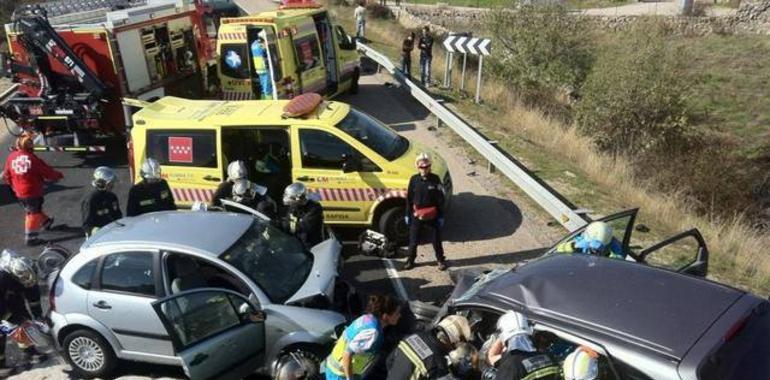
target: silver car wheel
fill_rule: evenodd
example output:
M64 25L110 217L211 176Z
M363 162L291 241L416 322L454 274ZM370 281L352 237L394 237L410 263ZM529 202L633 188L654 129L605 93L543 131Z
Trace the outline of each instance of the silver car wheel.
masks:
M99 344L93 340L82 336L76 338L70 342L68 349L69 356L73 363L82 369L91 372L100 370L105 364L105 356L103 351Z

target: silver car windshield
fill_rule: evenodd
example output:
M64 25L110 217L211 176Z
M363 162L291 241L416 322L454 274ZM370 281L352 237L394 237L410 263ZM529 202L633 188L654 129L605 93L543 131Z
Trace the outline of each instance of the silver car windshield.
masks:
M409 144L408 140L397 133L369 115L351 107L349 113L336 126L368 147L379 154L384 158L391 161L401 156L408 150Z
M283 303L293 295L303 285L311 270L313 263L313 256L305 250L299 241L265 222L255 220L243 235L236 243L222 254L221 258L251 278L266 294L272 302Z

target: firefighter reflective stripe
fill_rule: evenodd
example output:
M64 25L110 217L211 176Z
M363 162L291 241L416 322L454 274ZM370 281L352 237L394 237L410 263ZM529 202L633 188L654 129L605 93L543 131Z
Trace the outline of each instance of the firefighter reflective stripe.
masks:
M289 218L289 230L292 234L296 233L297 229L298 218L295 215L291 214Z
M532 380L541 379L549 377L559 377L561 372L560 368L557 366L552 364L551 366L544 368L539 369L525 376L522 380Z
M142 206L149 206L155 204L155 199L149 198L151 199L148 199L140 200L139 205Z
M404 340L399 343L398 347L410 361L414 365L415 369L410 377L410 380L417 380L421 378L427 378L428 372L422 359L420 359L420 355L412 349L412 347Z

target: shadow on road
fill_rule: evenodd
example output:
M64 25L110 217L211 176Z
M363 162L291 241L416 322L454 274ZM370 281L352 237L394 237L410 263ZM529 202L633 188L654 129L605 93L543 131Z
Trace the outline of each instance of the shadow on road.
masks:
M478 195L466 192L453 195L451 206L446 216L446 223L443 233L443 240L453 242L468 242L492 239L511 235L519 228L522 222L522 216L521 211L516 204L509 200L485 195Z

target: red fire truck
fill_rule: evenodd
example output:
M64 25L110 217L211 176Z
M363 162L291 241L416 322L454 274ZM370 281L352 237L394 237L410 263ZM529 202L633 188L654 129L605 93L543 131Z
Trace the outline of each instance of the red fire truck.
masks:
M9 24L5 25L10 53L3 58L4 73L12 78L14 85L0 96L0 115L14 122L5 124L13 135L29 128L39 133L38 150L104 151L104 141L110 141L109 137L125 137L131 125L131 108L120 103L123 97L150 100L167 95L204 99L216 79L216 35L209 32L216 29L216 14L212 14L210 5L200 0L64 0L17 8Z

